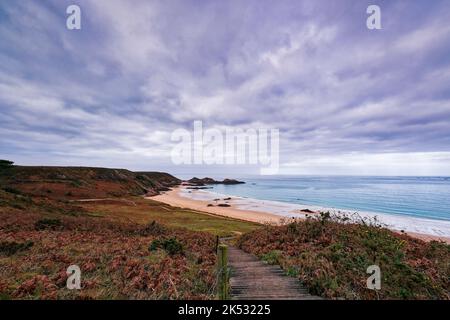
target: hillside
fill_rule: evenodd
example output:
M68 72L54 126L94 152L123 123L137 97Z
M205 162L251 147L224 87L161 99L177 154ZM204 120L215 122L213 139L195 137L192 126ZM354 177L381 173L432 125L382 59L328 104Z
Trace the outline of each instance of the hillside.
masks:
M450 246L436 241L428 242L390 231L376 221L356 220L352 217L336 217L326 213L311 216L304 221L290 221L278 226L262 225L171 206L155 201L142 198L143 194L155 194L180 183L180 180L167 173L153 172L136 172L120 169L74 167L23 167L0 163L0 299L213 299L216 285L216 236L226 237L239 236L235 242L239 248L271 264L280 265L288 275L295 277L314 295L335 299L450 299ZM82 291L66 290L67 266L78 264L83 272ZM367 290L367 267L374 264L381 266L382 286L380 291ZM95 201L75 201L88 198Z
M267 226L246 234L239 239L238 246L245 251L256 255L270 264L281 265L287 274L297 278L309 288L310 293L327 298L340 299L450 299L450 246L442 242L433 241L427 242L388 230L375 221L364 220L348 220L352 217L338 218L323 212L320 217L294 222L280 226ZM379 265L381 272L381 290L377 291L367 289L366 280L369 276L366 271L369 265Z
M101 198L119 196L144 195L144 194L155 195L164 190L180 183L181 181L170 174L158 172L140 172L138 173L123 169L94 168L86 167L43 167L21 166L13 166L0 170L0 187L6 187L29 195L46 197L54 199L59 199L68 198L72 199L91 198Z
M121 219L100 213L90 206L73 206L55 201L37 202L30 197L13 195L0 191L0 299L108 299L209 299L213 297L215 254L214 249L215 239L212 234L173 227L152 221L152 211L149 205L142 204L139 209L148 211L146 222L135 222L133 214L126 215ZM82 271L82 290L70 290L66 289L67 269L72 264L78 265ZM114 207L116 212L121 212L128 204L117 203Z
M250 223L203 214L195 211L172 207L137 196L149 192L156 192L179 183L178 179L166 173L152 172L136 173L122 169L3 166L0 171L0 300L5 299L213 299L215 293L216 235L228 236L253 230L259 226ZM82 272L82 290L70 290L66 289L67 269L72 264L78 265ZM101 198L108 197L108 201L71 201L83 198Z

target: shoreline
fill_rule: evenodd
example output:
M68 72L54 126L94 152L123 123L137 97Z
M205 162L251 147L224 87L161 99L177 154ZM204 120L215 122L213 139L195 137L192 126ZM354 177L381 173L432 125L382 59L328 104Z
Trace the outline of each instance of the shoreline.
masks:
M267 212L252 210L245 210L237 208L230 203L230 207L220 207L216 206L212 207L208 207L209 201L192 199L190 198L184 197L179 194L180 188L174 188L170 191L167 191L159 195L146 198L167 204L172 206L177 207L199 211L215 215L241 220L264 224L268 223L273 224L280 224L281 217Z
M212 206L207 205L219 202L207 199L193 199L192 197L184 196L180 193L185 189L177 187L158 195L146 198L164 203L175 207L179 207L203 212L206 214L211 214L241 220L262 224L280 224L290 218L305 219L306 214L313 215L314 213L293 213L289 215L279 215L266 211L262 208L255 206L257 209L242 209L236 202L237 197L231 197L226 200L221 199L220 203L226 203L228 207L220 207L216 205ZM409 231L401 232L390 227L389 229L400 234L406 234L412 237L426 241L443 241L450 244L450 237L429 234ZM199 190L188 190L192 193L198 193ZM259 201L264 205L264 201Z

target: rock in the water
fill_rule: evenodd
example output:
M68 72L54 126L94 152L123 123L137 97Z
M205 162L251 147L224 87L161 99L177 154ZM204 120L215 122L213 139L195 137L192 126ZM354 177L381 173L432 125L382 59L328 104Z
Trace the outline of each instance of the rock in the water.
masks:
M227 185L242 184L246 182L239 181L234 179L225 179L222 181L215 180L211 178L207 177L201 179L196 177L193 178L187 181L190 185L199 186L209 185L214 184L223 184Z

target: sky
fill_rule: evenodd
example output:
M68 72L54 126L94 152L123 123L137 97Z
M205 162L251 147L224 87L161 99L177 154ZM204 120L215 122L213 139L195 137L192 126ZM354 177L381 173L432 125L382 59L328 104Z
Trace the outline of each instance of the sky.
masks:
M261 0L200 1L48 0L0 0L0 157L24 165L65 165L114 167L135 170L160 170L182 175L238 176L242 174L258 174L260 167L252 165L175 165L170 158L175 142L171 140L172 132L181 128L192 130L194 121L202 121L206 128L228 129L275 128L280 132L280 174L409 175L450 175L450 5L448 1L314 0L273 1ZM372 3L381 8L382 30L368 30L366 9ZM71 3L81 7L81 30L68 30L66 9Z

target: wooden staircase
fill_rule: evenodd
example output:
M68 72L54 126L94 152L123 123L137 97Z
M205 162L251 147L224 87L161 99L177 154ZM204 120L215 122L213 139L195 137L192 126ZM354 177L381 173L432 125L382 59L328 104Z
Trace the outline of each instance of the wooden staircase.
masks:
M278 266L271 266L259 260L254 256L232 246L228 246L228 265L231 271L230 278L231 298L235 300L317 300L322 298L316 296L310 295L297 279L286 276L284 271Z

